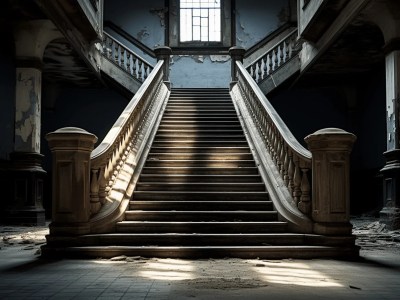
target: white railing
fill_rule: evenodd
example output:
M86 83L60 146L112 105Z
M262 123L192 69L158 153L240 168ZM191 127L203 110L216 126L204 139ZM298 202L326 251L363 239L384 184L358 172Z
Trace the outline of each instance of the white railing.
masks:
M269 49L266 53L257 59L246 66L246 69L256 83L259 83L265 79L274 72L294 57L299 51L299 45L296 44L297 38L297 28L296 28L274 46Z
M103 31L104 38L102 46L102 55L110 61L121 69L129 74L135 79L142 82L146 79L153 70L153 66L148 62L142 58L137 55L126 46L122 43L118 41L110 35Z

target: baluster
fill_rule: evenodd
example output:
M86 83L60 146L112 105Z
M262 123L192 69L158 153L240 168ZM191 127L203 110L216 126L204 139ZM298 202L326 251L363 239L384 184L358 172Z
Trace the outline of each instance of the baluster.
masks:
M114 43L114 59L115 63L119 65L119 45L118 43Z
M286 41L285 41L283 45L283 53L284 55L283 62L286 62L288 59L288 45Z
M120 49L121 55L120 53L121 57L121 67L122 67L126 69L125 63L125 59L126 49L121 46Z
M90 195L91 213L92 215L98 212L101 207L101 203L99 201L99 189L98 174L99 170L97 169L91 169L91 175L90 180L91 178L90 191Z
M149 67L147 64L145 70L144 75L144 79L146 79L148 77L149 73Z
M107 56L108 57L111 61L112 57L113 41L113 40L109 38L107 38L108 40Z
M301 190L301 194L300 201L298 205L299 210L303 212L304 214L309 215L311 210L310 195L310 186L307 174L308 170L307 168L302 168L301 171L302 171Z
M288 57L291 58L293 53L293 51L295 40L293 39L291 39L288 44Z
M269 61L269 67L268 74L271 74L273 70L273 52L271 52L268 57Z
M275 49L271 52L273 53L272 56L273 61L272 66L272 71L275 71L278 66L278 51L276 51Z
M143 63L139 58L138 60L138 79L142 81L143 81L142 73L143 73L142 69L143 65Z
M132 57L133 61L132 66L133 67L132 74L134 78L138 78L137 73L137 57L135 56Z
M296 205L299 203L301 194L301 179L302 181L301 175L301 171L298 165L299 164L298 160L295 164L294 178L294 182L293 197L296 204Z
M104 174L105 174L105 166L101 166L99 171L98 180L99 191L98 192L99 200L102 205L104 205L106 200L106 182Z
M293 196L294 188L294 173L295 169L293 159L293 155L291 151L289 151L289 163L288 170L287 175L288 173L288 181L289 179L288 187L289 191Z
M267 55L263 57L264 64L263 73L263 78L267 77L268 75L268 55Z
M287 149L285 152L284 150L284 155L283 172L283 179L286 187L290 186L289 185L289 178L288 174L289 162L289 155Z
M257 73L257 79L256 83L257 82L261 81L262 67L262 60L259 60L257 63L258 72Z
M279 62L278 66L282 65L284 61L284 53L283 49L284 43L280 45L279 48Z
M132 76L131 69L131 55L129 51L126 52L127 58L126 65L126 69Z

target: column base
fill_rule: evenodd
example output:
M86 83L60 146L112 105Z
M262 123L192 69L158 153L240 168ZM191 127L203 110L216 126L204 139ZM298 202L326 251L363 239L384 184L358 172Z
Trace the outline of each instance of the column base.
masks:
M43 155L36 153L15 152L10 154L11 159L6 170L3 170L5 177L5 189L4 193L6 197L3 201L2 205L3 209L2 218L5 224L22 225L45 225L45 211L43 207L43 200L44 178L46 173L41 166Z
M392 230L400 228L400 149L395 149L384 153L386 160L386 164L381 170L383 177L384 182L383 185L383 199L384 201L383 208L380 213L380 221L387 225L388 229Z
M348 236L352 234L352 227L353 227L351 223L314 223L313 232L317 234L327 235L338 236Z

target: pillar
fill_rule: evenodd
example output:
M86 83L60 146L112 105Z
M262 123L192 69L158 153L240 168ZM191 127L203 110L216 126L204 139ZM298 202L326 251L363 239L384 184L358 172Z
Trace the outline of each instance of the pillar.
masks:
M352 227L350 223L350 188L349 184L350 168L350 154L356 137L352 134L336 128L327 128L318 131L306 137L305 140L312 155L312 218L314 222L314 232L318 234L333 235L350 235Z
M90 199L90 156L95 144L97 140L96 136L82 129L74 127L65 127L50 133L46 135L52 155L52 184L53 188L52 199L52 222L50 225L50 235L76 235L85 234L90 232L89 219L91 210Z
M172 53L172 51L170 47L164 46L160 46L154 49L157 59L157 61L164 60L163 71L163 80L164 82L167 86L169 90L171 89L170 76L169 77L170 71L170 57Z
M399 110L400 106L400 37L389 42L386 46L385 68L386 70L386 100L387 122L387 150L384 154L386 161L385 165L381 171L384 180L383 187L383 207L380 213L380 218L381 222L385 223L389 229L400 229L400 142L399 137L400 131L400 114Z
M231 77L230 90L236 84L238 80L237 76L237 72L236 61L243 63L243 59L246 51L244 48L238 46L234 46L229 49L229 53L231 57Z
M16 70L14 140L13 151L10 155L10 167L8 171L9 179L8 193L10 197L6 203L4 219L6 223L41 225L45 225L45 212L43 208L43 193L46 173L43 169L41 163L43 157L40 153L41 125L42 59L45 48L51 40L62 36L52 23L48 20L36 20L18 23L14 29L14 35L16 50Z

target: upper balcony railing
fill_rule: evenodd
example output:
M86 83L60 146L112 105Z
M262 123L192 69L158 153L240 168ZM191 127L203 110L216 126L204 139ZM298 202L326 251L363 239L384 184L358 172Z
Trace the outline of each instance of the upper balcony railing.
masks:
M245 68L255 81L257 83L259 83L270 75L296 55L300 51L300 47L297 43L297 28L296 28L289 32L289 34L279 41L272 47L263 55L254 61L250 63Z
M153 70L153 66L148 62L142 58L137 55L125 45L118 41L110 35L104 32L104 38L102 48L102 55L110 61L132 76L135 79L141 82L145 80Z

